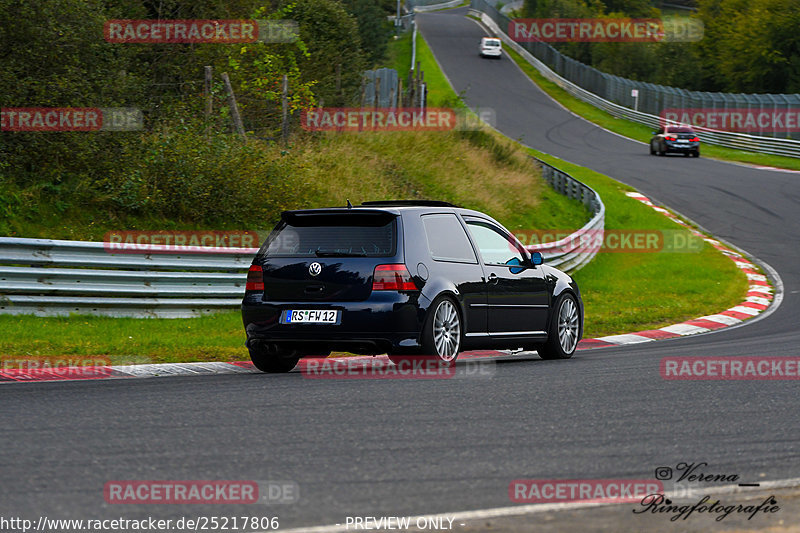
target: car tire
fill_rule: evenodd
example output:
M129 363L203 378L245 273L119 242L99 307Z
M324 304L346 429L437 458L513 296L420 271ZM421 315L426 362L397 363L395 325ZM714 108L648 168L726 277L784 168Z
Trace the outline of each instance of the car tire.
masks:
M444 296L436 299L429 308L421 336L421 347L418 353L412 354L389 354L389 359L397 366L404 364L411 366L414 361L427 360L434 360L438 365L447 367L454 366L463 342L463 326L457 303L449 297ZM437 338L440 338L435 329L442 327L443 317L441 317L437 326L437 313L443 313L449 317L450 327L445 329L451 329L450 339L455 342L455 354L442 354L437 345ZM451 331L456 328L456 332Z
M296 351L279 350L271 352L258 345L249 348L250 356L254 366L260 371L268 373L286 373L293 369L297 364L300 358Z
M657 155L660 156L665 156L666 154L665 150L662 150L660 146L657 149Z
M655 155L656 153L656 152L653 147L653 143L650 143L649 150L650 155Z
M558 297L548 330L548 340L537 352L542 359L569 359L574 353L582 333L581 329L580 310L575 296L571 293L565 292Z
M461 316L456 302L448 297L440 297L435 300L431 306L423 329L422 340L423 354L435 356L439 361L454 365L463 342L463 329Z
M697 150L691 153L692 157L699 157L700 155L700 154L699 150Z

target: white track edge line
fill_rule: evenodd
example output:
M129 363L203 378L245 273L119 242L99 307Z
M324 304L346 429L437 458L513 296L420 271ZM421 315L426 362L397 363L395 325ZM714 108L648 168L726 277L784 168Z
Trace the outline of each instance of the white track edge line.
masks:
M586 508L617 505L628 505L635 502L625 501L623 502L575 502L532 504L447 513L426 514L406 517L413 521L418 518L426 517L430 518L453 519L453 521L475 520L525 515L546 512L552 512L567 511ZM788 478L779 480L760 482L758 487L741 487L737 485L707 486L701 488L705 491L717 494L726 494L756 492L773 489L790 488L800 486L800 478ZM286 533L333 533L357 530L355 526L350 528L341 524L329 525L295 528L283 531ZM666 491L663 496L677 499L684 497L685 491Z

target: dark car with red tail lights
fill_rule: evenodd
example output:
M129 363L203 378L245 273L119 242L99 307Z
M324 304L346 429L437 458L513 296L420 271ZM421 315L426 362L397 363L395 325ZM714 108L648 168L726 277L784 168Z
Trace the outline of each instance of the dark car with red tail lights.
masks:
M461 351L472 349L536 349L541 357L551 359L572 357L583 331L583 306L578 286L570 276L544 264L539 252L529 253L509 231L486 214L435 201L396 201L392 202L369 202L353 207L287 211L261 247L250 268L241 311L253 365L266 372L289 372L303 356L328 355L332 350L374 355L386 353L395 361L408 356L429 356L446 365L453 364Z
M679 153L685 156L699 157L700 153L700 139L694 130L688 126L670 125L672 126L666 126L654 132L650 142L650 154L663 156L669 153Z

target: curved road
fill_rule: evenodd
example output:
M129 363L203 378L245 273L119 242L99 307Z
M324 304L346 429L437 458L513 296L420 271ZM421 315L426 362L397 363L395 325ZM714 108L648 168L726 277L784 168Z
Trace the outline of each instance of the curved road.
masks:
M740 355L800 355L800 302L797 295L800 288L800 173L764 170L706 159L650 156L646 145L609 132L567 111L534 85L506 55L501 61L480 59L476 44L486 32L473 20L465 17L466 9L419 15L419 27L441 66L456 90L471 107L487 107L495 110L497 130L539 150L595 170L634 187L657 202L664 204L688 217L715 235L736 245L776 269L785 285L784 302L769 319L747 327L688 341L691 345L726 343Z
M0 451L0 517L125 518L241 515L281 517L281 528L343 523L347 515L412 515L510 506L507 487L513 479L652 478L655 467L706 460L709 471L740 475L741 483L799 477L800 412L796 384L788 381L674 382L660 379L659 358L669 355L800 355L797 325L800 270L800 175L749 169L705 159L651 158L645 146L610 134L566 112L532 85L510 60L481 61L475 52L482 29L461 10L419 15L420 27L448 77L471 105L495 108L499 130L543 151L592 168L634 186L772 265L781 274L786 290L784 302L774 314L754 324L704 336L580 353L569 361L518 360L498 363L491 376L448 380L308 380L299 375L238 375L115 381L0 385L4 421ZM109 505L103 500L103 484L113 480L189 480L193 479L290 480L300 485L300 501L294 504L233 506ZM760 518L760 525L774 524L777 518Z

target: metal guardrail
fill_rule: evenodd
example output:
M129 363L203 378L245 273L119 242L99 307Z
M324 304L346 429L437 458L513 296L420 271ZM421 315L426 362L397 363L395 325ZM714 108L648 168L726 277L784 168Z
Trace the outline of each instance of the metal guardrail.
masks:
M510 14L511 12L516 11L522 8L524 4L524 0L514 0L504 5L500 8L500 12L506 16Z
M186 247L186 253L163 253L163 246L137 247L136 251L119 249L109 243L0 237L0 314L35 314L41 316L66 315L71 313L113 316L172 318L194 316L239 307L244 289L247 271L257 248L216 248L213 253L198 253L196 248Z
M411 66L411 70L415 70L416 61L417 39L417 30L418 32L416 21L412 20L412 27L413 25L412 34L412 47Z
M212 252L198 252L196 247L185 247L186 253L178 246L165 251L163 246L138 246L134 249L120 249L120 245L95 242L0 237L0 314L32 314L40 316L56 316L74 313L123 317L182 318L238 308L245 290L246 274L257 248L214 248ZM576 237L585 231L603 229L605 209L598 195L590 188L540 160L544 178L560 193L584 202L594 215L591 221L573 235L561 241L530 247L541 252L549 264L567 271L576 271L593 258L597 250L575 247Z
M512 40L496 21L502 22L506 29L510 20L484 0L472 0L471 9L482 21L487 26L509 46L535 67L546 78L555 83L570 94L615 116L646 125L655 130L665 121L657 115L638 111L610 101L584 88L560 75L526 47ZM759 136L717 130L693 126L702 142L735 149L792 157L800 157L800 140ZM574 63L592 71L593 77L611 76L559 54L560 62ZM687 108L678 102L670 107ZM547 43L524 43L528 45L541 45Z
M603 240L596 237L604 231L605 213L605 207L600 197L594 190L562 171L537 158L533 158L539 165L542 171L542 177L558 192L566 196L583 202L593 215L592 219L579 230L560 240L552 242L528 246L528 250L541 252L547 265L556 267L568 273L572 273L580 269L593 259L599 250ZM584 239L585 234L592 238Z
M413 6L413 10L418 13L427 12L456 7L462 4L465 0L453 0L445 2L441 2L441 0L429 0L431 3L426 0L412 0L408 2Z

